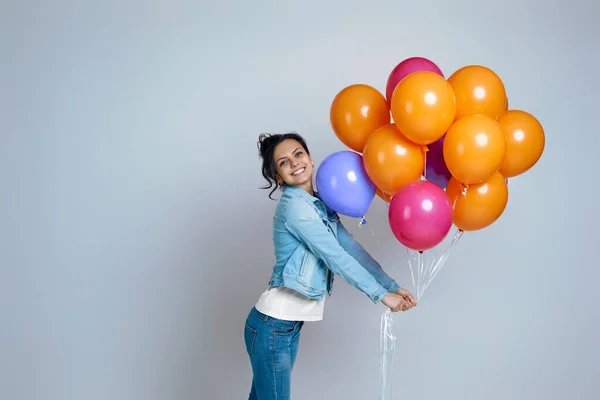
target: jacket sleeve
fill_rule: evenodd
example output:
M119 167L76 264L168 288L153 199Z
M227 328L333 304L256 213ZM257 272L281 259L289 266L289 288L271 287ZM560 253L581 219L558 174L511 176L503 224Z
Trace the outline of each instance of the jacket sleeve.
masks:
M332 272L341 276L350 284L363 292L375 303L380 302L387 291L366 269L343 248L329 228L319 216L312 206L302 199L297 199L290 204L285 217L284 223L287 229L299 240L304 243L313 254L322 260Z
M342 247L368 271L382 286L386 288L388 292L395 292L400 286L388 275L387 275L381 266L364 248L361 244L354 240L353 236L347 230L340 221L338 224L337 234L338 232L338 240Z

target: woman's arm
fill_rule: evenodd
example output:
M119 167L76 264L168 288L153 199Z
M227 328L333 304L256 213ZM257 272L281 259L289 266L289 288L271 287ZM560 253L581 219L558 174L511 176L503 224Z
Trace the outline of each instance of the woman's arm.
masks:
M399 289L399 285L388 275L385 272L381 266L364 248L361 244L354 240L353 236L347 230L340 220L338 223L338 239L342 247L367 270L382 286L386 288L388 292L395 292Z
M343 248L330 230L312 207L304 199L294 199L290 205L283 220L286 227L295 237L306 245L310 251L323 261L332 272L341 276L350 284L363 292L375 303L380 302L387 293L387 289L380 284L364 267Z

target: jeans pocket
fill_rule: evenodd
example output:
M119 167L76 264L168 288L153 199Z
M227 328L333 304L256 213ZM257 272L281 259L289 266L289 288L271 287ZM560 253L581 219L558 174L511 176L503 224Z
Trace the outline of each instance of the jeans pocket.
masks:
M285 336L293 334L296 330L297 326L300 322L286 321L277 321L274 325L274 334L280 336Z
M253 350L255 339L256 339L257 331L249 326L248 324L245 324L244 335L245 342L248 355L251 355Z

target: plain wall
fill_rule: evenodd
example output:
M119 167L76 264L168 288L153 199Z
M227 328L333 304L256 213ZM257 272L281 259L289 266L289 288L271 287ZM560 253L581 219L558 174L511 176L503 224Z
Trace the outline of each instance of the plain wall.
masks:
M598 47L600 5L591 1L335 1L97 1L4 1L0 5L0 274L0 398L6 400L150 400L245 399L250 389L251 372L243 341L244 318L267 284L272 267L271 217L275 205L263 190L255 141L260 133L295 130L306 137L318 165L331 152L345 149L330 128L328 109L335 94L347 85L364 82L384 92L387 75L400 60L412 56L430 57L448 75L465 64L483 64L495 70L505 82L511 107L525 109L538 117L546 130L547 144L543 157L531 171L510 181L510 203L499 221L487 229L465 235L415 310L394 316L398 352L392 375L399 399L598 399L600 359L598 196ZM379 391L379 318L384 309L338 278L322 322L305 324L293 381L294 399L375 399ZM402 246L390 235L384 202L375 197L366 227L358 229L356 220L344 218L347 227L402 285L412 290Z

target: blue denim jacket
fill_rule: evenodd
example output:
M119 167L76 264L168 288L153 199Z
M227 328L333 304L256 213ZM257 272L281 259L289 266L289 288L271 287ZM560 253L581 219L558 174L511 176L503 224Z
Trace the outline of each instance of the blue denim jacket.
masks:
M284 286L295 290L310 298L322 300L327 292L331 296L334 274L340 275L350 284L363 292L375 303L380 302L386 293L396 291L400 286L384 272L382 268L352 236L344 227L337 213L328 208L318 197L312 196L301 188L285 185L282 196L276 208L273 220L273 237L276 261L269 285L273 287Z

